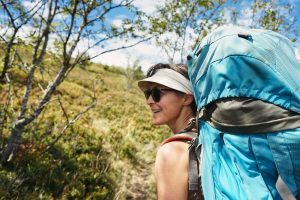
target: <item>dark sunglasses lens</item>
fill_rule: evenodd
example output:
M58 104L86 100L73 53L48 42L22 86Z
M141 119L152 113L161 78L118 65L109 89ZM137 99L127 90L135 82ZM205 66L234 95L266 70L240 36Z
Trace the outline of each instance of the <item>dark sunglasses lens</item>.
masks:
M146 99L148 99L151 94L152 90L150 89L146 90L145 89L144 94Z
M160 100L160 93L161 91L157 88L152 88L154 89L149 89L144 91L145 98L148 99L150 96L151 94L151 96L154 101L155 102L159 102Z
M157 88L153 88L152 90L152 94L151 95L153 99L155 102L159 102L160 101L160 97L161 91Z

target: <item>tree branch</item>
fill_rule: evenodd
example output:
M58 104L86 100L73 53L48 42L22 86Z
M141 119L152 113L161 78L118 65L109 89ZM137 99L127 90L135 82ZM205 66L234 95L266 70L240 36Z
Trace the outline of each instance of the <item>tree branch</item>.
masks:
M71 126L78 120L80 119L83 114L87 112L95 106L97 102L95 101L87 107L82 111L79 113L70 121L65 125L58 136L47 146L45 150L40 153L40 156L47 152L50 148L52 148L55 144L64 134L67 129Z
M62 111L63 111L63 113L68 123L70 122L69 118L65 109L60 99L60 97L58 97L58 101Z
M137 45L141 43L149 40L155 37L155 35L147 38L145 38L143 39L130 45L119 47L103 51L104 52L100 52L100 53L90 57L90 61L91 60L97 57L106 53L108 53L114 51L120 50L122 49L126 49Z

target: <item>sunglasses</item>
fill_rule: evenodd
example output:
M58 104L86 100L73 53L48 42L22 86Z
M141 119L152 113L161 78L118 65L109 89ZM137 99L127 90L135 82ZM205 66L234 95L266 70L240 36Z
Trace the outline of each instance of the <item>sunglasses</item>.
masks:
M162 92L165 91L176 91L176 92L178 91L173 89L167 88L155 88L157 87L154 88L145 90L144 93L144 94L147 100L151 94L151 96L154 102L156 102L156 103L160 101L161 95Z

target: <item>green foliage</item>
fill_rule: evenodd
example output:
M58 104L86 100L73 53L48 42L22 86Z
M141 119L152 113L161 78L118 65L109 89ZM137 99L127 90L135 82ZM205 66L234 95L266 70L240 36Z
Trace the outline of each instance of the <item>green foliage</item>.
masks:
M145 103L144 97L134 80L130 91L124 90L124 78L125 70L120 68L92 64L81 68L76 68L60 86L47 107L36 121L28 126L23 135L23 139L17 156L12 165L0 167L0 191L1 199L97 199L155 199L155 187L153 175L153 165L156 149L161 141L171 133L167 127L152 127L151 122L151 115ZM66 114L70 120L92 102L95 96L97 100L97 105L70 128L61 135L62 129L67 122ZM20 87L26 81L24 72L15 68L11 81L14 88ZM39 73L36 78L42 84L51 78L51 73ZM9 131L9 127L5 127L0 143L5 144ZM34 83L33 88L36 95L40 94L39 85ZM138 67L135 79L143 77L142 73ZM55 59L52 59L51 72L56 70ZM10 102L16 106L20 103L16 98ZM15 90L17 96L22 96L22 90ZM1 85L4 89L0 91L1 96L5 94L5 87ZM44 68L46 72L50 66L46 62ZM61 137L55 144L51 144L57 137ZM32 96L31 102L35 100L36 96ZM48 55L50 61L52 56Z
M124 69L123 69L119 67L106 65L103 65L103 69L106 71L118 74L124 74Z
M1 181L0 186L1 196L6 199L35 199L39 198L44 199L64 197L68 199L82 199L96 197L99 199L112 199L115 191L115 185L114 181L111 177L110 165L111 161L109 152L103 147L104 144L102 136L93 131L93 129L85 129L78 127L74 127L70 133L64 137L53 146L45 153L43 153L46 147L45 137L49 137L50 141L53 136L44 135L41 127L36 127L35 138L32 137L30 133L27 133L21 146L18 155L15 166L11 167L2 168L0 172ZM43 125L35 124L39 126Z
M133 83L137 80L144 78L144 74L143 73L140 64L139 66L139 61L137 58L132 65L133 66L128 65L125 70L124 74L126 81L127 88L125 89L130 90L132 87Z

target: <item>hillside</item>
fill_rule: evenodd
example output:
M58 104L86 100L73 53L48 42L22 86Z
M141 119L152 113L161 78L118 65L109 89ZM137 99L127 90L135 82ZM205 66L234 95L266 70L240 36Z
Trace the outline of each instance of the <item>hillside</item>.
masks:
M0 199L102 199L155 199L155 188L153 174L153 166L156 150L159 144L169 133L168 127L155 127L151 125L151 115L145 103L144 97L137 87L136 81L129 90L123 69L95 64L91 64L87 66L75 68L68 77L59 87L51 101L38 119L26 129L18 156L12 165L2 167L0 171ZM17 97L21 97L25 80L25 74L20 69L14 69L10 72L14 98L10 101L11 105L8 110L9 116L1 137L1 150L9 134L10 126L18 110L19 101ZM33 90L34 98L30 99L32 107L36 104L36 99L42 92L41 88L51 79L51 70L55 70L55 66L47 73L41 70L37 76ZM94 97L97 101L96 106L86 113L72 126L64 132L61 131L67 121L72 119L92 102ZM8 88L1 85L0 96L4 106ZM47 60L53 64L54 60Z

